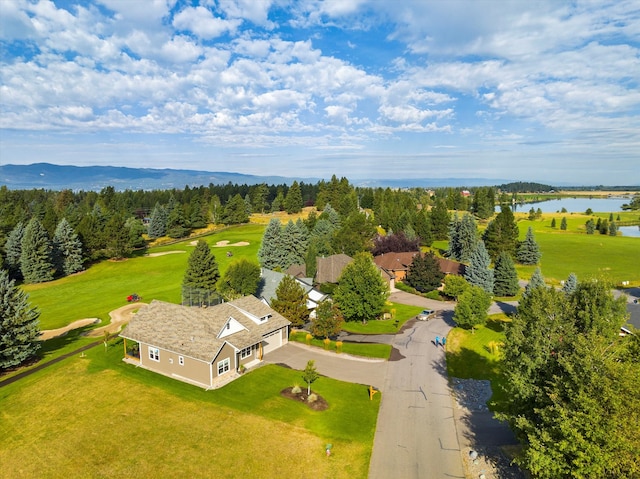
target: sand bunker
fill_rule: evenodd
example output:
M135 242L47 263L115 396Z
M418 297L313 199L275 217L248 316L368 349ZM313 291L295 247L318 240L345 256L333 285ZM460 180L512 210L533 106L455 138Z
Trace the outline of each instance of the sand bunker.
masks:
M172 251L162 252L152 253L144 255L146 257L154 257L166 255L171 254L186 253L186 251L176 250Z
M57 337L65 335L68 331L86 326L92 324L96 324L100 322L100 318L88 318L78 320L64 327L51 330L43 330L39 339L42 341L45 341Z
M250 243L242 241L242 242L231 243L227 240L217 242L214 246L215 247L223 247L244 246L248 246Z

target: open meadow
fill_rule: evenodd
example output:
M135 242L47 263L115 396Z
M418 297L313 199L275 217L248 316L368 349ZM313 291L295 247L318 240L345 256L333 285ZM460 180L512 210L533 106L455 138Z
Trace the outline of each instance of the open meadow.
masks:
M314 382L312 389L327 400L329 407L326 411L313 411L308 406L282 397L280 391L295 384L304 385L300 372L272 365L262 367L217 390L207 391L121 362L122 340L116 339L106 349L101 346L89 350L84 357L77 355L0 389L0 461L3 477L37 478L102 477L212 477L221 478L252 477L268 478L299 477L366 478L380 400L378 395L370 400L365 386L346 383L323 377ZM325 456L325 445L333 444L331 458Z

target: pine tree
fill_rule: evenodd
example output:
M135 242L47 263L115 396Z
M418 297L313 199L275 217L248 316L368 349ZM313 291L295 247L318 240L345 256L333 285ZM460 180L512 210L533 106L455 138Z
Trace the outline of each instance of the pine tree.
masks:
M41 344L39 340L40 332L38 319L40 314L36 308L32 308L28 302L28 295L15 286L15 280L10 280L7 271L0 269L0 370L2 370L19 365L35 355Z
M382 312L389 293L388 285L382 278L378 269L374 263L370 253L362 252L355 255L354 260L345 267L339 279L338 287L334 290L334 299L346 321L360 321L364 323L368 320L378 318Z
M292 214L302 211L303 201L300 187L297 181L294 181L291 186L286 196L284 206L287 213Z
M594 222L593 219L589 219L586 223L585 226L586 230L586 234L593 235L595 231L596 227Z
M65 275L70 275L83 269L82 251L82 244L77 235L66 219L64 217L58 224L56 228L53 240L53 253L54 263L59 274Z
M546 287L545 283L544 278L539 267L537 267L531 277L525 288L523 295L522 293L523 298L529 295L532 290Z
M248 222L249 217L246 211L246 205L244 200L240 194L235 194L225 206L222 220L226 224L239 224Z
M539 248L534 236L532 227L529 227L526 234L524 241L521 242L518 247L516 257L519 263L527 265L534 265L539 262L541 255Z
M183 291L196 291L211 292L216 291L217 283L220 278L219 268L215 258L207 242L203 240L198 240L194 250L189 256L188 263L183 280Z
M279 284L276 290L276 298L272 300L271 305L273 309L281 314L291 322L293 326L301 326L305 324L309 317L309 312L306 303L306 295L301 285L291 276L285 275Z
M295 223L290 219L281 234L279 246L281 257L281 261L279 265L282 270L286 270L290 266L294 264L303 264L305 261L309 240L308 230L300 219Z
M612 236L616 236L617 234L617 226L615 222L611 222L609 226L609 235Z
M152 212L148 226L148 233L151 238L159 238L165 235L167 230L168 215L166 210L163 206L158 203L157 202Z
M562 217L560 228L562 231L567 230L567 222L566 217Z
M6 264L10 278L17 279L22 279L21 266L22 242L24 234L24 226L22 222L19 222L8 235L5 245L6 257Z
M556 219L554 218L552 218L551 224L551 228L556 228Z
M517 272L513 261L510 255L505 252L501 252L496 261L494 271L494 286L493 293L497 296L516 296L519 291L519 286Z
M465 263L469 262L472 254L475 249L478 237L477 225L471 214L465 214L459 223L456 229L456 237L454 241L454 249L452 259Z
M515 257L516 250L518 242L519 231L513 214L511 210L508 206L502 206L501 211L494 220L489 223L483 235L485 246L491 258L495 260L501 251L505 251L513 257Z
M448 228L450 221L449 213L445 202L441 200L437 200L429 215L432 231L432 236L434 240L446 240L447 238Z
M419 254L415 256L405 278L405 282L417 290L423 293L435 290L441 286L444 275L441 270L438 262L432 251L426 254Z
M25 229L22 241L21 269L25 282L30 283L36 283L49 281L53 279L54 267L52 260L52 245L48 234L38 219L34 216L30 221Z
M261 266L267 269L274 270L281 268L282 260L281 241L282 243L282 229L280 221L276 218L272 218L266 228L262 240L258 253L258 259Z
M575 273L571 272L569 275L562 288L562 290L566 295L570 295L574 293L577 287L578 283L577 277Z
M494 281L494 273L492 269L490 269L491 260L488 254L483 241L481 240L477 242L477 246L470 259L470 263L465 272L465 278L469 284L481 287L486 292L490 295L493 291Z

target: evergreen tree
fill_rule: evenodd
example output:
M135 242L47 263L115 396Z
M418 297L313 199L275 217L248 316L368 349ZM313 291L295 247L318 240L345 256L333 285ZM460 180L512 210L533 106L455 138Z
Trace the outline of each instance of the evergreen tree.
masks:
M32 308L28 302L28 295L15 285L15 280L10 280L7 271L0 269L0 371L19 365L35 355L41 344L39 340L40 332L38 319L40 314L36 308Z
M418 291L423 293L435 290L439 288L445 275L441 270L438 262L432 251L426 254L417 254L414 258L410 266L404 281Z
M309 240L309 236L307 228L300 219L295 223L290 219L281 234L279 245L279 250L282 259L279 265L283 271L293 264L304 264L306 256Z
M484 241L477 241L477 246L470 259L470 264L466 267L465 274L465 278L469 284L481 287L485 291L490 294L492 293L494 284L494 277L493 270L490 268L491 260L484 245Z
M290 214L299 213L302 209L303 203L301 191L300 187L297 181L294 181L289 189L285 199L284 206L286 211Z
M167 228L166 235L172 238L183 238L189 234L189 230L187 227L187 223L184 209L181 204L175 202L168 211Z
M183 295L191 297L191 303L198 303L203 304L212 292L216 292L217 283L220 278L219 268L214 255L212 253L208 243L203 240L198 240L194 250L189 256L188 263L183 280Z
M59 273L66 276L82 270L83 269L82 250L82 245L77 235L66 219L64 217L58 224L56 228L53 240L53 257L56 268Z
M560 228L563 231L567 229L567 222L566 217L562 217Z
M461 220L458 220L457 215L455 215L450 228L450 234L448 256L457 261L468 263L475 248L478 238L477 224L471 215L465 214Z
M482 219L490 218L494 214L495 202L495 194L492 188L478 188L473 195L472 209L475 215Z
M457 326L464 328L470 328L473 330L476 326L485 324L488 318L488 312L491 302L491 295L480 287L472 285L469 289L462 293L459 297L454 312L454 320Z
M495 260L500 252L504 251L515 258L516 249L518 242L519 231L513 214L511 210L508 206L502 206L501 211L494 220L489 223L483 235L483 238L487 251L492 259Z
M22 222L18 222L18 224L12 229L7 238L5 245L6 258L5 258L9 276L14 279L22 279L21 266L22 242L24 234L24 226Z
M519 263L527 265L534 265L539 262L541 255L539 248L534 236L532 227L529 227L526 234L524 241L521 242L518 247L516 257Z
M222 295L229 301L245 296L251 295L256 293L260 280L260 266L252 262L245 258L241 258L232 262L228 267L223 277L219 282L218 287Z
M253 212L251 200L250 195L247 193L244 198L245 206L245 211L247 216L249 217Z
M157 202L152 212L148 226L148 231L149 237L154 238L158 238L163 237L166 233L167 229L168 215L166 210L163 206L158 203Z
M531 291L535 289L542 288L546 287L545 283L544 278L539 267L537 267L531 277L524 290L523 294L523 298L530 294Z
M590 235L594 234L596 227L594 222L593 219L589 219L586 223L585 225L586 229L586 233Z
M329 221L336 231L338 229L341 227L341 221L340 216L336 210L332 208L330 204L326 204L319 218L321 220L323 219Z
M516 296L519 291L519 286L517 272L513 261L510 255L505 252L501 252L496 260L494 272L494 287L493 291L496 296Z
M556 219L554 218L552 218L551 224L551 228L556 228Z
M605 219L600 222L600 226L598 228L600 234L604 235L608 234L609 230L609 224L607 220Z
M254 188L252 192L252 211L259 213L263 213L267 210L268 206L268 200L269 190L266 184L262 183Z
M35 217L30 220L25 229L21 247L22 251L21 256L21 271L26 283L36 283L49 281L53 279L53 274L55 269L52 260L52 245L48 234L38 219Z
M441 200L437 200L430 212L430 216L432 232L432 236L434 240L446 240L450 221L449 213L445 202Z
M575 273L571 272L569 275L563 286L562 290L566 295L570 295L574 293L577 287L578 283L577 277Z
M428 215L425 210L420 210L416 215L414 219L414 229L417 235L420 240L420 244L426 246L430 247L434 241L432 231L431 221Z
M611 222L609 226L609 235L612 236L616 236L617 234L617 226L615 222Z
M271 211L272 213L281 211L283 208L285 199L283 194L281 190L279 190L275 198L272 203L271 207Z
M282 238L282 230L280 221L276 218L272 218L266 228L262 240L258 253L258 259L261 266L267 269L274 270L281 268L283 262L281 246Z
M347 217L340 228L333 237L332 247L334 251L353 256L359 252L366 251L370 251L373 246L373 239L377 233L375 226L370 218L364 213L354 212Z
M132 250L130 243L130 238L128 229L125 226L125 221L121 214L115 214L110 218L105 227L106 238L108 238L105 251L109 258L118 259L127 257L131 254Z
M235 194L225 206L222 220L226 224L239 224L248 222L249 217L246 211L246 205L244 200L240 194Z
M309 317L309 312L306 303L306 295L301 285L291 276L285 275L279 284L276 290L276 298L272 300L271 305L273 309L281 314L290 321L294 327L298 327L304 325L307 321Z
M328 300L321 301L315 311L315 316L312 320L312 324L311 331L314 336L320 338L327 338L334 337L340 333L344 320L340 311L332 301Z
M379 271L374 263L370 253L363 252L357 254L352 262L345 267L339 279L338 287L334 290L334 299L346 321L360 321L364 323L368 320L378 318L382 312L389 293L388 286L381 276Z

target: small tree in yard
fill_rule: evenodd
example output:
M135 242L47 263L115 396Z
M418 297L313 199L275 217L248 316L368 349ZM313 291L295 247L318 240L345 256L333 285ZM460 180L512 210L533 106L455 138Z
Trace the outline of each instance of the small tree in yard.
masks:
M497 258L494 271L494 294L497 296L515 296L519 290L519 286L517 272L511 256L507 252L502 252Z
M447 275L444 280L444 284L443 293L448 296L456 299L471 286L462 276L452 275Z
M188 264L183 281L183 295L196 293L196 296L203 296L200 298L196 297L194 302L193 298L190 302L201 303L202 305L207 294L216 291L217 283L220 277L218 265L215 258L207 242L203 240L199 240L194 250L191 254L188 260Z
M489 294L493 292L494 278L494 273L490 266L491 260L488 254L483 241L478 241L477 246L471 257L470 264L465 271L465 279L472 285L480 286Z
M577 287L578 283L577 277L575 273L571 272L569 275L563 286L562 290L566 295L570 295L574 293Z
M380 316L385 305L389 292L388 286L381 276L379 270L373 262L371 254L362 252L356 255L353 262L349 263L344 269L339 279L338 287L334 291L334 299L347 321L360 321L365 324L368 319L374 319Z
M312 334L317 337L327 338L335 336L341 331L344 320L340 311L336 305L331 300L325 300L320 303L316 309L316 314L314 319L312 319Z
M491 296L478 286L471 286L468 290L460 295L454 311L454 320L459 327L466 328L471 328L473 331L477 325L485 324L488 318L488 310L491 304Z
M260 269L259 265L250 261L245 258L241 258L231 263L227 269L224 276L219 282L219 289L222 295L228 300L238 299L237 298L254 294L258 288L260 277Z
M541 255L539 248L539 246L535 240L533 229L529 226L524 240L518 246L516 257L519 263L527 265L534 265L539 262Z
M8 273L4 270L0 270L0 371L20 364L36 354L41 344L39 340L40 332L38 319L40 314L36 308L32 308L28 302L28 295L15 286L15 280L9 280Z
M306 382L308 386L307 395L311 394L311 384L319 378L319 374L316 369L314 360L309 360L303 372L302 378Z
M413 261L408 270L405 282L420 292L424 293L435 290L440 287L445 274L441 271L438 261L432 251L426 254L418 254L414 257Z
M276 298L272 300L271 304L272 308L281 314L291 322L293 326L302 326L308 320L309 312L306 303L306 297L303 287L292 277L286 274L279 284L276 290Z

